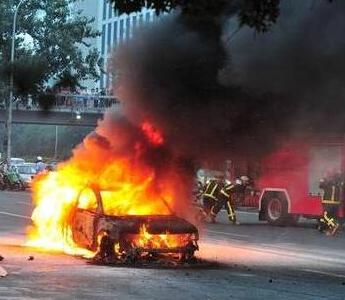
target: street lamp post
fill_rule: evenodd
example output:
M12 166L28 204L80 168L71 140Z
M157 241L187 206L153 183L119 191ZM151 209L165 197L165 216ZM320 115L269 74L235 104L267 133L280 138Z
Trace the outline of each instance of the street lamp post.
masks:
M55 139L54 154L54 158L56 161L58 154L58 125L56 125L55 128Z
M11 137L12 133L12 105L13 99L14 77L13 67L15 56L15 43L16 29L17 17L19 9L23 2L27 1L25 0L20 0L18 4L15 8L13 20L12 35L11 53L10 64L11 68L10 77L10 90L9 101L7 107L7 118L6 122L7 136L7 151L6 156L8 165L10 164L11 154L11 149L12 141Z

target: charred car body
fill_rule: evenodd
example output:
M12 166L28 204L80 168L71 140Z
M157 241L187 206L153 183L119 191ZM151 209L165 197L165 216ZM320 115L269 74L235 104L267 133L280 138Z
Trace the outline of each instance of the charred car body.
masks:
M195 226L183 219L172 215L114 215L109 213L104 205L102 197L102 191L94 188L87 188L80 193L76 208L72 213L71 220L72 235L74 242L80 246L91 250L97 252L95 258L103 260L117 260L132 263L142 258L152 258L166 255L175 256L184 261L189 261L194 259L194 253L198 248L198 230Z

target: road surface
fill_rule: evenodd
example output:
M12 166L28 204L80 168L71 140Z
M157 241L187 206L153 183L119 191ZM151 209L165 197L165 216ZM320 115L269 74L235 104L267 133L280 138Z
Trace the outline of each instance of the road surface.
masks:
M303 222L296 227L273 227L257 221L257 214L252 212L239 212L240 226L233 226L227 223L224 214L220 216L219 223L206 225L202 232L198 256L206 260L216 262L206 266L164 269L160 268L125 268L89 265L84 259L57 253L45 253L21 246L25 240L25 232L31 223L30 218L32 207L29 192L0 192L0 253L5 259L0 262L0 267L7 271L8 275L0 279L0 299L175 299L332 299L345 299L345 234L334 238L322 235L315 230L312 222ZM28 260L31 255L34 259Z

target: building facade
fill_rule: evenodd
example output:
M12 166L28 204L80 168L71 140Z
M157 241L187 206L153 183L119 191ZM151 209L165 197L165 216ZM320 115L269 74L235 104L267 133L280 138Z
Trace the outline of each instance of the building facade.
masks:
M76 8L82 10L83 15L94 18L95 20L93 24L94 28L102 34L96 39L90 42L91 46L96 47L102 56L104 63L104 68L106 71L106 65L112 53L112 49L116 49L117 46L131 38L135 29L147 23L154 21L156 17L154 10L150 10L143 8L140 12L120 15L114 11L113 5L107 0L86 0L77 2ZM108 90L111 88L111 78L110 74L106 73L101 75L99 82L88 82L85 84L88 89L96 88Z

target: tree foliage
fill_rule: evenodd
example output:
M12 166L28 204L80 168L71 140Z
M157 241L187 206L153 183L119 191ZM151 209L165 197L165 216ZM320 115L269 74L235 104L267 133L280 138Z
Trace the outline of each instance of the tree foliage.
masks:
M16 62L13 67L15 71L15 82L18 92L25 93L36 91L43 87L50 80L59 80L68 73L78 81L90 79L98 79L101 71L102 62L96 49L90 47L88 40L96 37L100 34L92 28L92 19L82 16L81 11L73 12L73 6L77 0L28 0L23 3L18 12L17 33L15 42L16 52ZM20 1L2 0L0 4L0 54L1 78L4 82L8 82L8 76L11 66L9 65L10 57L12 26L14 10L13 2L17 3ZM29 41L30 46L25 45Z
M55 140L55 136L56 130L54 125L24 124L13 124L13 157L22 157L29 160L29 161L35 159L38 155L49 158L53 158L54 154ZM92 127L62 126L58 126L58 159L65 159L71 156L71 152L75 146L82 142L85 136L91 132L94 128ZM3 141L5 130L4 126L0 126L0 149L3 144Z
M157 15L162 13L166 13L178 8L182 10L182 15L195 18L203 18L208 19L213 17L217 17L221 15L231 15L236 14L238 18L240 26L248 26L259 32L265 32L276 22L280 12L280 4L281 0L198 0L110 0L110 2L114 4L114 9L118 11L120 14L125 13L127 14L140 11L144 7L150 9L154 9ZM332 2L332 0L327 0L328 2Z
M205 0L122 0L109 0L114 4L114 8L120 13L129 13L139 11L144 7L155 10L157 14L165 13L177 8L181 9L183 15L187 16L207 18L211 17L229 14L237 14L241 26L246 25L254 28L258 31L266 31L274 23L275 23L279 14L279 8L280 0L211 0L213 1Z

